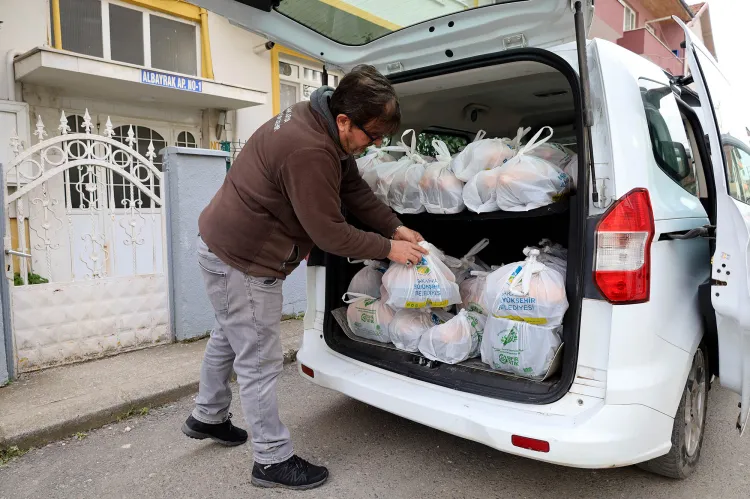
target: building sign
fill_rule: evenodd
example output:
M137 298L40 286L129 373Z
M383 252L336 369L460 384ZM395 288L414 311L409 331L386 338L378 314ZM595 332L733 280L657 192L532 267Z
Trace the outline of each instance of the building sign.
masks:
M173 75L150 70L142 69L141 72L141 83L188 91L197 92L202 92L202 81L196 79Z

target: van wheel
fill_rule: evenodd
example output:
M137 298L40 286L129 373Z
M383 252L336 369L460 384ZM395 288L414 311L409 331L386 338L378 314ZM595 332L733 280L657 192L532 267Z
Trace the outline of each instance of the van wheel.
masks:
M668 454L637 465L643 469L664 476L677 479L683 479L687 477L694 471L699 459L705 431L708 391L708 357L705 352L705 348L702 344L695 354L691 368L675 418L671 440L672 446Z

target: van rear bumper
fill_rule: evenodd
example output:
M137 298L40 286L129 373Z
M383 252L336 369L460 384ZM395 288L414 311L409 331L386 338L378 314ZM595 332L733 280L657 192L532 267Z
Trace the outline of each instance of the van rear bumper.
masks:
M625 466L648 460L667 453L670 449L673 419L644 405L608 405L602 399L569 393L555 403L547 405L532 405L506 402L461 392L416 380L362 363L332 351L320 337L320 330L305 330L303 344L297 355L298 370L305 379L386 411L451 434L487 445L500 451L560 465L585 468L603 468ZM512 434L549 442L550 452L544 453L515 447L511 442ZM303 364L314 371L314 379L300 371Z

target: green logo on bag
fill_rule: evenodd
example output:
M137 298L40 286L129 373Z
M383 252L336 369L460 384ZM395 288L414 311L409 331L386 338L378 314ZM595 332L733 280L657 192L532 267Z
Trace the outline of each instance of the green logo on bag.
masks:
M501 341L503 344L503 346L507 346L508 344L512 342L516 342L518 338L517 335L517 329L515 325L508 334L502 337L501 336Z
M370 307L369 306L371 305L378 300L374 298L372 299L368 299L364 300L364 306Z
M518 357L510 356L505 355L501 353L498 357L498 361L500 365L504 364L513 366L517 366L519 365L519 361Z

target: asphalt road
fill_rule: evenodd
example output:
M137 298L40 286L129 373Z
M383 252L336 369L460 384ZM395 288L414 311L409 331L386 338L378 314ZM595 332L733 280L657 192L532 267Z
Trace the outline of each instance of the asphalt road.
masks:
M672 481L632 468L595 471L560 467L509 455L430 429L305 382L292 367L286 369L280 383L280 407L301 456L326 464L333 474L325 487L305 492L258 489L250 485L251 454L249 444L230 449L184 437L179 428L192 407L192 397L92 432L81 439L74 438L36 449L0 468L0 498L282 498L293 497L324 498L482 498L598 498L750 498L750 436L739 439L733 427L736 419L736 397L715 387L710 396L707 433L698 471L687 481ZM238 403L233 409L236 424L245 426Z

